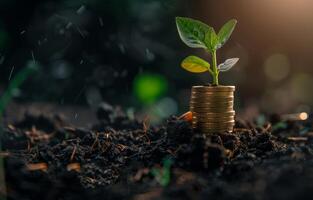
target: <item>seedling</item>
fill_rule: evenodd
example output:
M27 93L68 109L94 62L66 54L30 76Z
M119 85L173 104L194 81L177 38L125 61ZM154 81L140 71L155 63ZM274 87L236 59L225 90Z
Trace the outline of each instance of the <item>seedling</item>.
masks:
M213 78L212 85L219 86L219 73L227 71L230 69L238 62L239 58L232 58L228 59L223 63L217 65L217 56L216 52L227 42L231 35L237 23L235 19L230 20L221 28L216 35L214 28L200 21L188 18L182 17L176 17L176 23L179 35L182 41L188 46L192 48L202 48L211 55L212 59L212 64L196 56L192 55L187 57L182 61L181 66L186 70L190 72L197 73L209 72Z
M171 177L171 166L173 163L172 159L168 158L165 158L163 162L163 167L161 169L155 168L152 169L151 172L153 176L154 176L156 180L161 186L166 187L170 183Z
M17 75L11 80L9 85L5 92L3 94L0 99L0 123L2 120L2 116L5 109L10 102L13 97L13 95L14 91L20 87L28 77L38 70L38 66L34 64L30 64L17 73Z
M7 89L3 94L0 99L0 136L2 136L3 132L3 126L2 128L3 118L2 120L4 110L10 102L13 96L14 90L19 88L29 76L37 70L37 66L33 65L29 65L21 70L11 81ZM0 158L0 190L5 191L6 191L5 178L4 167L4 163L3 158ZM7 198L5 196L0 196L0 200ZM2 151L2 145L0 140L0 151Z

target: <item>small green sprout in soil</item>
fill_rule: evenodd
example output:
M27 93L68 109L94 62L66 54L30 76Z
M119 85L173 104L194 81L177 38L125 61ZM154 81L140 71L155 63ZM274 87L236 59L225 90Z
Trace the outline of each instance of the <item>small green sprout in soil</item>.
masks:
M33 73L37 71L38 65L37 67L36 63L31 63L20 71L16 74L16 75L10 82L8 87L3 94L0 99L0 120L1 122L2 115L5 109L10 102L13 97L13 95L14 91L18 89L24 82L26 79L30 77Z
M195 73L200 73L208 71L212 75L213 79L213 85L219 85L219 72L224 72L230 69L238 62L239 58L233 58L227 59L224 63L217 65L217 50L221 48L229 39L237 23L237 20L233 19L229 21L220 29L218 33L215 32L214 28L200 21L188 18L182 17L176 17L176 23L179 35L182 41L188 46L192 48L202 48L212 56L212 64L210 64L206 61L198 57L193 55L189 56L183 60L181 66L186 70Z
M3 134L2 119L4 111L10 102L13 97L13 95L14 91L20 87L29 76L37 70L37 66L35 64L31 64L24 68L20 71L18 73L10 82L8 87L0 99L0 136L4 135ZM1 191L5 191L6 185L5 181L4 164L3 158L1 156L0 161L0 189ZM0 151L2 151L2 145L0 141ZM7 198L1 196L0 199L5 199Z
M152 169L151 172L153 176L154 176L156 180L161 186L165 187L169 185L171 178L171 166L173 163L172 159L168 158L165 158L163 162L163 167L161 169L155 168Z

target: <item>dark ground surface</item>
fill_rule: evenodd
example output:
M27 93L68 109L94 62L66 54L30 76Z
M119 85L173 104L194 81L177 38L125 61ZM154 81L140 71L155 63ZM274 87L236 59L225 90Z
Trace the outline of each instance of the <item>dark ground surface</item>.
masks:
M244 121L237 121L234 132L204 137L198 132L192 130L188 122L180 120L176 117L169 118L162 126L153 127L149 125L149 119L142 122L129 120L121 110L106 105L97 111L98 120L90 123L94 124L87 128L79 128L67 122L57 115L53 116L40 112L36 114L26 114L22 119L7 126L1 140L4 151L1 156L5 158L5 168L8 199L133 199L139 200L148 199L290 199L312 199L313 193L313 132L311 119L304 121L282 121L278 115L269 116L267 122L258 124Z

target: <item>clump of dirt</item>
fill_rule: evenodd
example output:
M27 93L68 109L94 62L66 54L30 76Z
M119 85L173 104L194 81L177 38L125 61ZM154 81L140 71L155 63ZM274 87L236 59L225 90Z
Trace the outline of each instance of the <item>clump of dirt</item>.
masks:
M260 125L244 121L237 121L234 132L205 136L193 130L188 122L181 120L174 116L167 120L163 125L154 127L148 125L147 121L130 120L121 109L102 103L97 112L99 121L89 128L80 128L71 126L57 116L51 117L27 114L22 121L8 125L1 138L5 168L7 187L7 195L12 199L103 199L104 195L108 199L242 199L291 199L312 195L313 168L312 129L312 124L307 122L285 121L277 117L270 116L267 123ZM171 165L167 169L166 160L171 160ZM161 173L152 173L156 171Z

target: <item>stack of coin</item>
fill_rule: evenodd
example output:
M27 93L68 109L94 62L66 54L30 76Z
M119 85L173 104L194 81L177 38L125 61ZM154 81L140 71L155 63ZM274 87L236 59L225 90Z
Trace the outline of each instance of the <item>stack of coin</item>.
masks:
M235 112L233 109L234 96L235 86L193 86L192 91L190 103L190 110L192 113L193 118L192 121L193 128L199 130L205 134L219 133L228 131L229 132L233 131Z

